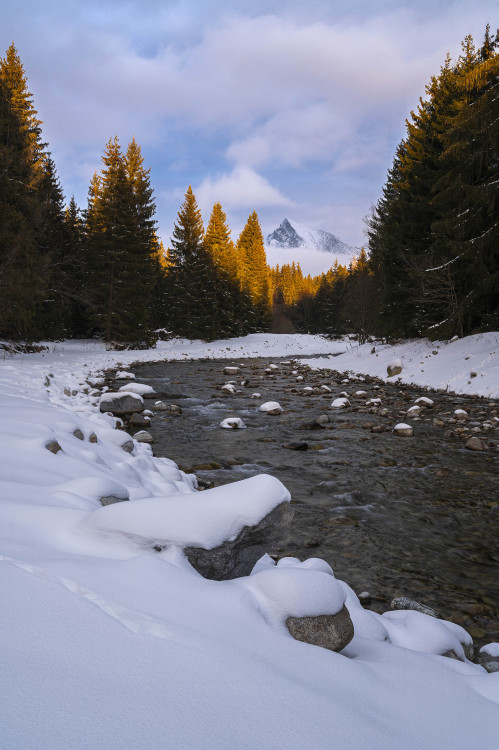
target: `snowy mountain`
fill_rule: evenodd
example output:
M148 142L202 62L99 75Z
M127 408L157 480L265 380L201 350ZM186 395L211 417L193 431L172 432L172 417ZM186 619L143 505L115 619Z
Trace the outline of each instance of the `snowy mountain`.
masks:
M327 271L333 264L336 258L341 265L348 265L352 259L359 252L356 248L343 242L336 236L326 231L313 229L292 220L285 218L277 228L267 236L266 243L267 259L270 265L299 262L304 273L313 275Z

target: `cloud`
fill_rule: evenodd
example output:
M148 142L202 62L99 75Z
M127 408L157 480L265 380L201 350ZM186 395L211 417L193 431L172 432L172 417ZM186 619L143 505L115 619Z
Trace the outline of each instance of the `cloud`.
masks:
M198 203L202 211L206 213L210 211L215 202L219 201L225 209L230 210L244 209L248 211L257 210L264 207L291 207L294 203L276 188L272 186L268 180L248 166L236 165L230 173L222 174L213 179L209 176L204 179L199 186L194 189Z

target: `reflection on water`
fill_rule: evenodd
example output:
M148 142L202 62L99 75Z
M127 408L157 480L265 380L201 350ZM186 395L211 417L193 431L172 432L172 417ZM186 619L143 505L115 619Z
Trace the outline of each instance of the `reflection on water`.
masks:
M428 604L466 626L478 642L499 639L499 488L496 452L468 452L457 438L446 438L442 427L433 427L432 420L416 423L414 438L399 438L390 433L372 434L365 423L398 422L423 389L385 386L375 391L373 382L331 385L331 375L299 368L305 379L297 384L292 364L281 364L274 376L264 372L270 360L242 360L239 376L225 376L222 371L228 361L174 362L136 366L136 377L181 404L183 412L179 417L158 413L151 426L155 455L172 457L183 469L194 470L203 483L225 484L266 471L278 477L290 491L296 512L288 537L277 542L274 552L304 557L319 556L330 562L337 576L359 591L368 590L375 598L372 606L382 611L393 596L409 596ZM380 395L389 412L386 418L375 414L330 409L331 400L344 390L351 394L362 387L370 398ZM487 402L439 393L432 396L437 404L432 414L447 419L458 405L471 415L485 410ZM262 400L278 400L285 410L281 416L269 416L257 411ZM218 426L222 418L240 415L248 428L244 430L222 430ZM302 395L303 386L329 384L333 393L316 392L309 396ZM218 388L230 379L237 381L238 393L224 396ZM292 452L282 445L306 440L309 450ZM332 421L322 428L312 422L321 414L327 414ZM479 602L481 615L467 616L466 609ZM255 390L262 394L261 401L250 398ZM243 379L250 381L247 386L238 386Z

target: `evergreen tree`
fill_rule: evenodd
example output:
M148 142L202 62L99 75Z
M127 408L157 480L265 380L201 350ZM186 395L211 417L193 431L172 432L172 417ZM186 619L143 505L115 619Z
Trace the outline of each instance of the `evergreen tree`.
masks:
M86 214L86 235L88 271L87 276L87 292L92 308L91 316L97 333L104 335L106 341L125 341L137 346L150 344L150 325L151 312L148 294L152 291L148 287L154 277L155 266L152 257L154 246L154 231L150 224L152 195L147 192L147 171L140 174L139 159L134 162L134 168L128 166L117 137L109 139L102 159L104 166L100 176L95 175L90 186L88 207Z
M172 327L175 332L190 338L200 338L204 340L212 340L217 337L218 329L217 295L216 291L217 285L215 264L204 245L204 231L201 213L190 185L183 203L179 211L171 242L169 281L169 291L172 314Z
M40 228L42 219L40 202L31 186L32 176L32 166L29 147L21 121L11 106L10 93L0 77L0 298L0 335L12 339L31 339L37 320L37 315L45 293L48 271L44 258L38 259L36 249L36 235Z

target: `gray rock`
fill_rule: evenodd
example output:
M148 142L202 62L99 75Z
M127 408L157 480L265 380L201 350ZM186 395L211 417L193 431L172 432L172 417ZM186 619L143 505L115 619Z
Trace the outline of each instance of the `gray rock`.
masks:
M84 436L83 432L79 429L76 429L73 433L74 436L78 439L82 441L84 440Z
M56 440L53 440L46 444L45 448L54 454L56 454L63 449L61 447L59 444Z
M440 616L438 614L433 608L410 599L406 597L397 597L392 600L390 606L391 610L413 610L437 618Z
M298 441L296 442L292 442L284 444L283 445L282 447L289 450L299 451L303 451L308 450L308 443L302 441Z
M102 506L105 506L126 501L130 500L129 499L128 497L119 497L112 495L108 495L110 496L104 496L100 498L100 502Z
M98 441L97 435L95 433L91 433L89 437L89 442L92 443L97 443Z
M499 660L493 658L489 656L487 660L476 660L488 673L499 672Z
M146 443L150 444L154 442L154 438L153 437L150 433L145 430L141 430L133 436L136 441L142 443Z
M274 545L278 545L284 531L290 524L294 511L288 502L283 502L277 506L255 526L245 526L235 540L225 542L216 548L209 550L198 547L186 547L184 552L191 565L204 577L215 580L224 580L249 575L256 562Z
M136 412L142 412L144 408L143 398L140 395L125 392L121 393L106 393L101 397L100 406L100 412L110 412L115 415L121 415L130 414Z
M148 427L150 424L150 419L142 414L138 413L133 413L128 421L130 425L140 427Z
M132 454L134 446L133 441L134 440L126 440L128 441L124 442L121 446L124 451Z
M354 634L354 627L348 611L345 604L338 614L306 617L287 617L286 626L291 635L297 640L337 652L345 648L352 639Z

